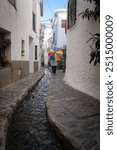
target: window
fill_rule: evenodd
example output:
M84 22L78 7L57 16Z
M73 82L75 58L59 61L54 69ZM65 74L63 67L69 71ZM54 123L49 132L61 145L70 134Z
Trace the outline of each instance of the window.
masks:
M23 39L21 42L21 56L24 56L25 50L25 41Z
M37 1L35 0L33 0L33 5L32 18L32 27L34 32L36 32L36 19L37 7Z
M55 44L56 44L56 42L55 31L53 34L53 38L52 43Z
M75 23L76 19L76 0L69 0L68 5L68 29L72 27Z
M33 13L33 30L36 31L36 19L35 21L36 18L34 12Z
M16 0L8 0L12 5L16 8Z
M35 46L35 60L37 60L37 46Z
M61 20L61 28L65 28L65 24L66 20Z

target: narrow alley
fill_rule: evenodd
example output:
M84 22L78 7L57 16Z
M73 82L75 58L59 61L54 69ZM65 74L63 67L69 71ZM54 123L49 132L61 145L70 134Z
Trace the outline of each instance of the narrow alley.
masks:
M58 0L60 1L52 0L27 0L5 0L0 2L0 81L0 150L100 150L100 0Z
M100 101L80 91L74 89L68 86L63 80L64 76L64 72L58 69L56 75L50 74L49 70L45 68L45 74L44 72L44 67L40 72L31 75L17 83L7 87L1 90L0 93L1 100L0 107L1 111L0 116L0 150L62 150L99 150L100 140Z
M49 81L51 76L50 72L46 69L45 71L45 75L44 76L34 89L31 92L22 102L18 107L15 112L14 112L9 124L7 139L6 146L6 150L61 150L63 146L61 148L61 144L59 143L52 130L48 123L46 116L45 100L47 96L47 92Z

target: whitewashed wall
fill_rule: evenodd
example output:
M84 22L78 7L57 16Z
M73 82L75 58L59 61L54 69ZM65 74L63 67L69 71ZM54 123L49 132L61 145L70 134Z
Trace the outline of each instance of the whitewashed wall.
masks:
M90 37L90 32L93 34L97 32L99 32L99 21L94 21L92 18L89 22L87 19L82 20L80 16L77 18L76 24L68 30L67 35L67 51L66 70L65 77L64 79L66 83L76 89L84 92L98 99L100 99L100 67L98 63L98 65L94 67L93 64L89 64L90 56L89 57L90 52L89 43L88 45L87 41ZM92 8L92 4L88 3L85 1L81 0L77 0L77 15L88 7Z
M48 51L51 47L51 43L50 43L49 39L52 38L52 27L51 23L48 23L45 28L44 31L44 37L43 42L44 56L44 64L47 65L48 65Z
M57 28L57 47L60 47L58 48L62 47L62 49L65 44L66 46L66 41L65 28L61 28L61 20L66 20L67 16L67 12L61 12L63 13L58 13L58 17Z
M66 20L67 18L67 12L65 8L61 8L57 10L56 9L55 16L53 24L53 34L55 34L55 43L54 41L53 47L63 48L64 45L66 45L66 41L65 28L61 28L61 20Z
M0 3L0 20L3 20L1 21L0 22L0 27L1 27L11 32L11 60L14 61L20 61L18 60L25 61L29 61L29 37L30 35L33 39L34 45L37 45L38 47L38 60L36 61L40 61L39 58L39 33L40 11L40 5L39 7L37 0L37 9L36 22L37 26L36 33L32 30L32 0L28 0L28 3L27 0L20 0L16 1L16 9L7 1L9 0L1 0ZM25 40L25 54L22 58L21 53L21 40ZM32 56L34 57L34 53L34 49L33 52ZM34 58L33 57L33 62L34 60ZM40 69L40 66L39 67Z

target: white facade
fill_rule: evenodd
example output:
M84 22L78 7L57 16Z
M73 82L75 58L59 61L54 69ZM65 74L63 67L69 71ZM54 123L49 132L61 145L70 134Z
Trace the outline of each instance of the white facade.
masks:
M43 30L44 34L43 43L44 57L44 64L47 65L48 65L48 51L51 47L52 39L52 25L53 24L49 23L47 24L46 24L44 29Z
M33 73L40 70L40 59L39 40L39 36L40 16L42 13L42 0L18 0L14 0L15 4L16 5L12 5L8 0L0 0L0 33L4 33L5 37L6 38L10 38L11 42L10 46L5 50L5 54L9 62L11 63L12 69L11 71L13 76L11 81L16 81L20 78L24 77L30 73Z
M66 41L65 28L65 22L67 18L67 12L66 8L61 8L57 10L56 9L55 15L52 21L53 25L52 24L53 32L53 38L52 47L55 47L64 49L66 45ZM63 24L62 22L63 20Z
M93 63L91 64L89 64L90 57L90 53L91 51L88 43L87 42L90 37L90 32L93 34L98 32L99 33L100 31L99 26L99 21L94 21L93 17L91 20L84 19L84 20L80 17L82 16L77 17L79 13L80 13L89 7L90 9L92 6L92 4L85 2L87 1L77 0L77 4L76 6L77 12L76 16L77 18L76 22L67 32L67 51L66 64L66 68L65 79L64 77L65 82L71 86L76 89L84 92L98 99L100 99L100 65L98 64L94 67Z

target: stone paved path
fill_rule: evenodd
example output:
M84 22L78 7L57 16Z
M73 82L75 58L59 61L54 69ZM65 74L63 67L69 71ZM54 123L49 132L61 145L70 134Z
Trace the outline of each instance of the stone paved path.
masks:
M25 78L4 88L0 89L0 150L5 150L6 136L6 134L8 126L9 118L11 118L11 117L13 113L16 109L19 104L30 91L43 76L44 75L44 71L43 67L40 71L34 74L31 74Z
M18 107L16 111L14 113L10 121L9 127L8 130L7 141L6 146L6 150L60 150L63 148L59 142L57 140L50 127L46 118L46 111L45 104L45 100L47 96L47 92L50 76L49 70L48 72L46 69L46 73L45 75L38 84L24 100Z
M47 99L48 117L49 120L51 124L55 129L58 134L62 139L69 150L75 149L76 150L99 150L100 148L100 101L80 91L74 89L65 84L64 80L63 82L64 75L63 71L57 71L56 75L53 75L49 85L49 91Z
M57 70L57 73L54 77L53 75L51 81L49 84L49 89L46 106L47 108L47 113L48 119L52 126L55 128L56 132L60 138L64 141L64 145L66 146L68 150L99 150L100 148L100 143L99 145L100 137L100 104L99 100L89 96L86 94L72 88L65 84L63 80L64 75L65 74L60 71ZM6 134L8 125L8 121L11 116L16 108L22 100L29 92L41 78L43 76L44 72L42 69L39 73L33 74L17 83L14 84L10 86L0 90L0 150L5 150L5 148ZM23 128L24 127L28 127L24 131L19 133L26 133L26 140L30 137L36 137L38 128L39 126L35 124L32 128L31 125L32 120L35 122L37 121L34 116L32 119L29 116L30 123L28 124L24 124ZM26 113L35 116L35 115L40 114L40 113L36 107L35 108L36 110L34 114L30 111L28 112L27 108L30 109L24 105L26 110ZM39 137L35 139L31 138L31 142L35 145L34 148L38 146L35 141L40 141ZM34 95L32 95L31 98L32 106L34 101L37 105L39 104L35 101ZM18 113L22 114L22 110L18 109ZM28 140L22 144L26 145L27 142L30 143ZM44 96L44 100L46 96L46 95L41 94ZM50 141L46 140L47 144ZM27 101L29 107L29 103L30 104L28 100ZM42 123L47 125L45 121L43 123ZM31 133L27 130L30 129ZM20 122L26 122L21 120ZM45 108L42 107L43 111ZM38 118L43 120L41 117ZM20 125L19 127L19 132L20 130ZM58 145L57 149L59 147L59 143ZM46 149L48 150L47 146ZM40 127L39 130L40 132Z

